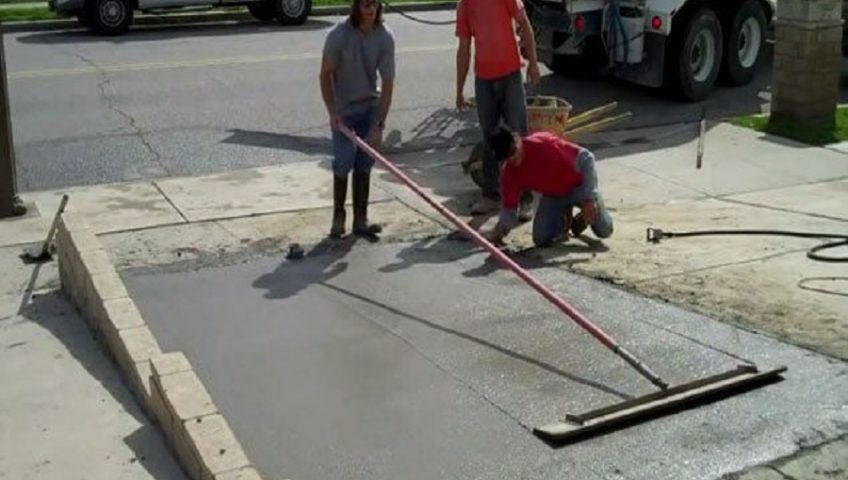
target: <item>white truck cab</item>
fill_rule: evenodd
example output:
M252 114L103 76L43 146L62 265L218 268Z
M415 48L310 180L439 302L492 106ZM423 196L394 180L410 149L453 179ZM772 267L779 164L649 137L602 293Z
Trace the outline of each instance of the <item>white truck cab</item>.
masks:
M619 78L650 87L667 87L683 99L694 101L707 98L720 75L731 85L744 85L751 81L765 46L767 29L776 11L776 0L524 0L536 35L537 57L554 72L569 75L591 73L606 68Z
M164 13L225 6L247 6L251 15L260 20L270 21L275 19L284 25L299 25L304 23L311 12L312 0L48 0L48 9L64 16L76 16L81 23L95 32L105 35L119 35L127 32L132 22L135 11L158 13Z

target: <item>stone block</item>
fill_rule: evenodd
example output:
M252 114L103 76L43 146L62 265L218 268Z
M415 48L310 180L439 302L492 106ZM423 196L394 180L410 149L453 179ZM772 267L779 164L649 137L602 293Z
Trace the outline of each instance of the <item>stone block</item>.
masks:
M180 464L187 475L192 480L202 480L204 471L202 463L193 446L184 424L179 424L174 430L174 438L172 447Z
M174 415L167 407L164 396L164 390L155 374L153 374L150 382L151 392L149 406L150 413L158 424L169 444L173 444L174 426L176 421ZM153 371L152 364L152 359L147 363L151 363L151 371Z
M162 353L158 343L150 331L146 326L119 330L116 337L107 336L107 340L117 362L124 372L130 373L134 371L135 364L148 361L152 357Z
M249 462L241 446L224 418L219 413L194 419L185 422L185 427L195 452L200 461L202 480L214 480L214 475L250 466Z
M255 469L250 467L240 469L226 472L214 476L214 480L262 480L258 473Z
M94 297L104 302L115 299L128 297L129 295L118 273L113 268L113 270L96 274L91 276L91 281L95 296Z
M150 401L152 393L151 378L151 371L149 361L142 361L135 364L133 368L133 373L131 376L131 380L133 390L137 397L142 408L147 412L150 408Z
M161 377L178 373L192 370L190 363L182 352L170 352L150 358L152 370L156 376Z
M107 335L115 335L121 330L145 326L145 323L135 303L129 297L124 297L101 302L98 311L98 321L101 327Z
M810 40L820 43L835 43L839 44L842 40L842 36L843 32L841 26L831 26L817 29L815 33L815 38Z
M189 370L157 378L163 390L166 405L176 420L182 422L204 416L219 413L209 394L193 370Z
M841 21L841 11L842 7L841 0L782 0L777 3L777 21L781 23L786 22L814 23L825 22L837 22Z
M105 273L116 270L109 256L103 248L96 248L78 252L81 261L84 267L85 271L88 275L93 275L101 273Z
M88 229L90 228L88 224L81 215L68 212L65 212L60 215L58 225L57 223L58 228L67 231L74 231Z

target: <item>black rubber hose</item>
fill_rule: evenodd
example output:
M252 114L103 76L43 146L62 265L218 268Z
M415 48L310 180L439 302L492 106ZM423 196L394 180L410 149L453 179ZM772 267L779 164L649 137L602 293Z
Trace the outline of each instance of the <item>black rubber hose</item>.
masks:
M807 257L814 260L824 262L848 262L848 256L833 256L823 255L819 252L840 247L848 247L848 235L811 232L804 232L780 230L755 230L735 229L733 230L703 230L679 232L674 232L662 231L662 238L703 236L722 235L760 235L785 236L805 238L828 239L833 239L833 241L826 242L811 248L807 252Z

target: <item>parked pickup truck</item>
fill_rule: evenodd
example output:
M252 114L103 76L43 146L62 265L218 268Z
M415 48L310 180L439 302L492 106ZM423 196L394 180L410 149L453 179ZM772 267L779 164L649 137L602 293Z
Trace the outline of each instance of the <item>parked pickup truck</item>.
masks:
M76 16L80 23L97 33L105 35L119 35L128 31L133 19L134 12L155 13L183 12L188 10L217 7L246 6L253 17L263 21L277 20L282 25L299 25L304 23L311 12L312 0L48 0L48 8L58 14L70 17Z

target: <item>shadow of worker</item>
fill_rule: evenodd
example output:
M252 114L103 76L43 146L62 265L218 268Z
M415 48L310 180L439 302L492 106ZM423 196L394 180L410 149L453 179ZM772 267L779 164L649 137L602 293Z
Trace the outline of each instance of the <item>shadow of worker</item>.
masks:
M314 284L326 282L346 271L348 267L348 262L342 260L351 250L356 240L353 236L338 240L326 238L309 250L302 259L296 260L285 259L273 272L262 275L253 282L252 287L268 290L262 297L269 299L284 299L292 297Z

